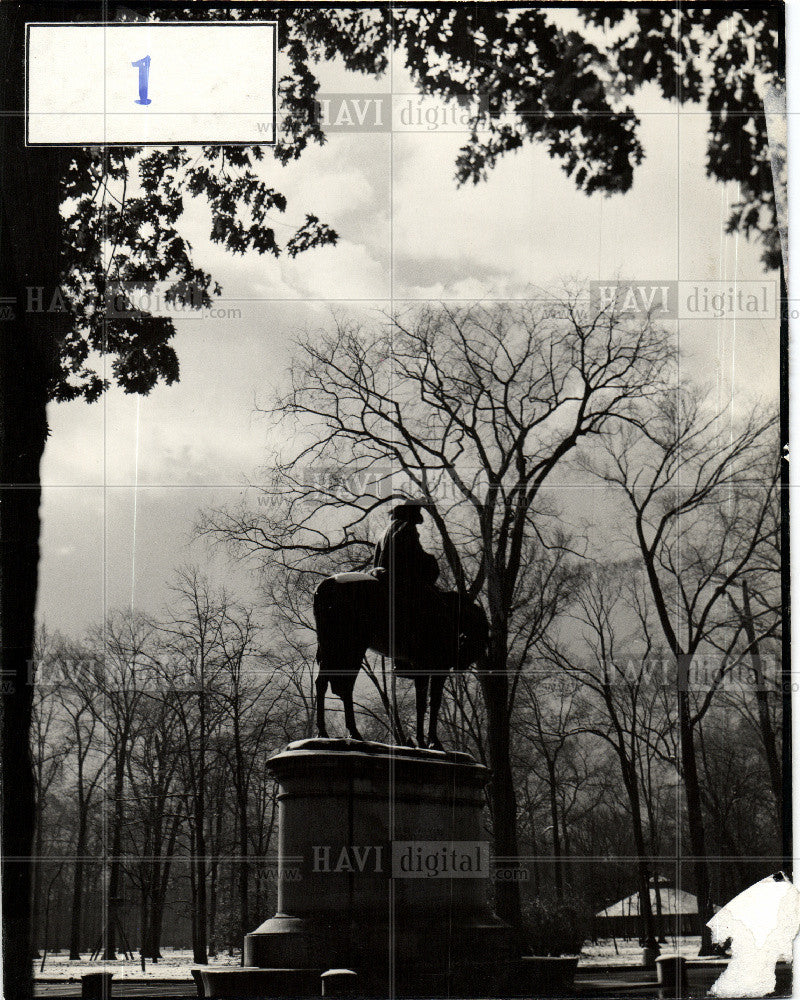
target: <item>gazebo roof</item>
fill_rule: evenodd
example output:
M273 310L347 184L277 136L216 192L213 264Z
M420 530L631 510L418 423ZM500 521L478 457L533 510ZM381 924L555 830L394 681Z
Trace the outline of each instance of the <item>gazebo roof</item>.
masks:
M665 915L690 915L698 913L697 897L686 891L677 889L671 886L661 885L659 890L661 913ZM596 917L616 917L639 916L640 910L640 894L636 892L622 899L597 913ZM654 915L658 914L658 907L655 886L650 891L651 908Z

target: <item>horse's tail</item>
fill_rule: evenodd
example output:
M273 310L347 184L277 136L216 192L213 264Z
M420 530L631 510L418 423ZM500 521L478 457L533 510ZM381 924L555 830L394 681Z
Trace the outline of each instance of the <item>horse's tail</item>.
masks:
M336 588L336 582L331 578L325 578L317 587L313 596L313 612L316 626L317 642L316 662L322 667L326 652L331 648L332 641L331 628L334 617L334 595Z

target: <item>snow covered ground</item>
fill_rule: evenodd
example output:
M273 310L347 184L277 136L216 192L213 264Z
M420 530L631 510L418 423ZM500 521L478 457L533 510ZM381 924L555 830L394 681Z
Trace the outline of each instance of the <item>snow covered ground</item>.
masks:
M132 962L123 959L114 962L88 961L88 957L73 962L68 959L67 952L53 953L47 956L43 971L40 958L34 964L34 975L41 979L76 980L88 973L102 971L113 971L117 980L130 979L162 979L187 980L191 978L191 969L196 967L190 950L177 950L163 948L163 958L156 963L147 961L144 973L138 958ZM587 943L582 952L579 965L605 965L610 966L640 964L643 951L636 941L618 940L616 950L612 939L601 940L596 944ZM672 954L680 953L695 958L699 949L700 937L685 937L662 945L662 952ZM209 967L238 966L240 961L238 953L229 957L226 953L218 956L209 963Z
M597 944L587 942L582 949L579 965L629 965L640 964L642 959L642 947L635 941L618 939L615 946L613 939L600 939ZM700 946L700 936L687 936L685 937L670 938L660 946L662 954L679 954L689 958L697 957Z
M86 974L94 972L109 971L114 972L115 980L130 979L169 979L182 980L191 979L191 969L199 966L193 961L191 950L163 948L163 959L155 963L148 960L144 973L137 953L134 961L121 959L113 962L89 961L87 955L80 960L70 961L67 952L53 953L47 955L43 971L41 967L41 958L35 961L33 966L35 977L39 979L77 979ZM227 966L239 966L241 957L237 954L231 957L224 953L211 960L208 967L219 968Z

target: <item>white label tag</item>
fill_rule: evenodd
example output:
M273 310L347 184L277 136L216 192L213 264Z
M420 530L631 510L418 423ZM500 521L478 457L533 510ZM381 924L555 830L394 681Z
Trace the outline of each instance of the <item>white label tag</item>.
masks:
M138 145L208 143L271 143L275 141L277 24L249 21L200 23L56 24L27 24L26 94L27 140L28 145Z

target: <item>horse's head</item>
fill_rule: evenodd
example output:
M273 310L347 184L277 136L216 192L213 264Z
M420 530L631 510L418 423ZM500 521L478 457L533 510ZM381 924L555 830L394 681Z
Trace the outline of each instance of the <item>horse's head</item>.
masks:
M487 650L489 634L489 628L486 615L481 605L476 603L467 603L462 611L461 620L461 630L459 634L458 653L456 669L461 670L466 669L483 657Z

